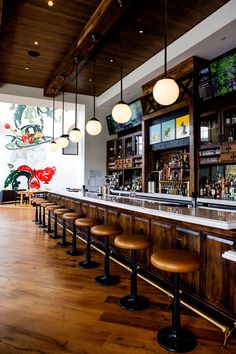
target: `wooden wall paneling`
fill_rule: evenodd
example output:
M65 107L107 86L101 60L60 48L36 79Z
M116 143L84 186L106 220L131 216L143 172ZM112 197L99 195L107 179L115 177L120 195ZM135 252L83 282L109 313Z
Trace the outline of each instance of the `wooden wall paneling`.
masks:
M81 213L86 215L87 216L88 215L89 207L88 203L84 202L81 202Z
M105 223L106 217L106 209L101 207L97 206L97 218L103 223Z
M236 285L235 281L236 273L236 263L222 258L222 254L232 248L228 240L218 238L213 235L207 235L206 242L205 270L205 296L206 300L223 310L231 311L234 316L236 315Z
M97 218L97 209L96 205L90 204L88 206L88 211L86 215L87 215L87 217L93 218Z
M150 249L150 254L154 253L154 252L162 249L166 249L173 248L174 242L174 234L173 234L175 230L173 226L164 221L160 221L152 219L151 222L151 232L150 234L153 241L153 244ZM158 270L150 264L150 269L151 267L152 271L156 273L163 278L168 280L172 278L172 274L171 273Z
M193 231L189 229L181 228L176 228L176 237L175 241L176 243L176 247L179 248L197 252L200 257L201 242L200 233ZM180 282L181 286L185 288L188 292L190 290L189 289L199 295L200 293L200 277L201 271L196 271L198 272L192 272L184 273L180 275Z

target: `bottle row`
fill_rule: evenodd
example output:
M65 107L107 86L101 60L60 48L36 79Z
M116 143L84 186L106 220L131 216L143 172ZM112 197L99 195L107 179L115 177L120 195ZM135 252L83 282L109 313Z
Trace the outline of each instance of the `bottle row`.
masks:
M199 195L201 198L220 199L232 200L236 200L236 178L227 179L219 177L218 178L217 180L205 180L207 181L201 183L200 188Z

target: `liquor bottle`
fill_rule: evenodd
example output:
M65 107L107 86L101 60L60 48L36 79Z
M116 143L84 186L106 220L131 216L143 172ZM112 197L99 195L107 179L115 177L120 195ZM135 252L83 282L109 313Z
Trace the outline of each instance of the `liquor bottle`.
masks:
M202 184L201 183L200 190L200 198L203 198L204 194L204 189Z

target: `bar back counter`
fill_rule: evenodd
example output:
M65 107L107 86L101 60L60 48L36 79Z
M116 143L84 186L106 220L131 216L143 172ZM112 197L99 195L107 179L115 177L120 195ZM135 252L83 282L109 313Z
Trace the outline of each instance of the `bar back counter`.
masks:
M140 267L138 271L140 277L152 284L165 290L168 294L172 289L171 274L155 269L150 262L150 255L157 250L172 248L177 248L195 251L200 255L201 265L199 272L180 274L181 301L196 312L205 317L221 329L227 338L230 328L235 327L236 321L236 250L234 254L236 239L236 211L232 210L216 209L204 206L195 208L190 206L191 198L178 198L172 201L164 199L158 201L127 197L116 195L107 195L99 196L94 193L83 193L56 190L48 192L48 197L52 202L60 201L60 205L64 202L68 206L68 201L72 209L89 217L98 219L104 224L116 224L122 227L127 234L132 232L149 235L153 243L150 249L138 252L137 259ZM112 258L126 266L130 265L129 252L115 247L111 240L111 246L113 250ZM94 244L97 248L101 248L100 240L93 240Z

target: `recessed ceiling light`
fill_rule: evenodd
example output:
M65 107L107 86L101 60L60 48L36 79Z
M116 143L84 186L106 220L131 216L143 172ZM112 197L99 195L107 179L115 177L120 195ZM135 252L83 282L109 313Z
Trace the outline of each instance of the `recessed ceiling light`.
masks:
M51 1L48 1L48 6L52 7L54 5L53 1L49 0Z
M92 78L88 78L90 79L87 81L92 82L93 81Z
M25 70L29 70L29 67L25 67Z
M109 63L113 63L114 61L115 60L111 58L109 61L111 62Z
M35 46L38 46L39 44L36 40L34 43Z
M28 55L33 57L37 57L41 55L40 54L38 51L30 50L29 52L28 50Z
M143 30L139 30L138 32L139 34L143 34L145 32Z

